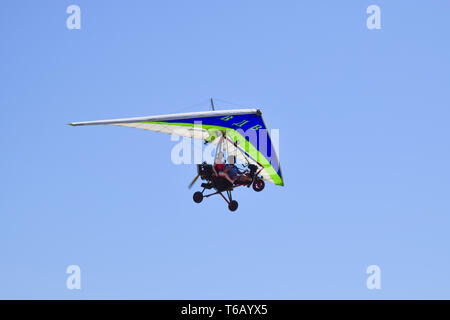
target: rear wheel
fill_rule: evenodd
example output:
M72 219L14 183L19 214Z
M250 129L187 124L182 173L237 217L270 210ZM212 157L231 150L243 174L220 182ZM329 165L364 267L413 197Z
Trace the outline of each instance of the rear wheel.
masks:
M193 196L193 198L194 202L198 203L202 202L203 198L203 194L200 192L195 192Z
M265 184L264 180L258 178L254 181L253 186L254 191L259 192L263 190L265 186Z
M234 200L233 200L229 203L229 207L228 205L230 211L236 211L238 207L238 202Z

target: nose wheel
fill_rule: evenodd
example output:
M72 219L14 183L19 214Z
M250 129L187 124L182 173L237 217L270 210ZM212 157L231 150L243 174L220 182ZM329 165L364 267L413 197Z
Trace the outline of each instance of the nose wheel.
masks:
M263 190L265 186L265 184L264 180L257 178L253 183L253 187L254 191L259 192Z
M229 204L228 206L229 210L233 212L237 210L238 206L238 202L234 200L232 200Z

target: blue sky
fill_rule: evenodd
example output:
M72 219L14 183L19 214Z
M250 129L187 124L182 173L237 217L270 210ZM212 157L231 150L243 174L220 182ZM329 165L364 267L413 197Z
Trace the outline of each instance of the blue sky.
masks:
M3 1L0 10L0 170L0 298L115 299L307 299L312 298L339 299L450 298L449 215L450 150L449 145L450 88L449 1L187 1ZM280 159L286 187L267 185L263 193L241 190L234 192L239 204L238 213L230 213L220 197L196 205L187 186L195 174L195 166L175 166L169 159L174 144L168 135L118 127L69 127L67 122L206 110L209 106L192 106L213 97L261 108L268 127L280 129ZM376 263L382 271L381 290L366 289L366 267ZM75 264L81 267L81 290L66 289L66 267ZM73 3L81 7L81 30L66 29L67 7ZM380 5L382 30L368 30L366 8L372 4Z

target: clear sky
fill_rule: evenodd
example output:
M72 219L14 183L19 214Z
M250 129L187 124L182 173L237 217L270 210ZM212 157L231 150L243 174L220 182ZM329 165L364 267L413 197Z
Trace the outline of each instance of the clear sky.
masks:
M0 298L123 299L289 299L320 298L333 299L450 298L449 216L450 172L449 126L450 106L450 1L322 1L96 1L78 0L42 1L6 0L0 5L0 175ZM174 144L169 135L113 126L69 127L68 122L208 110L207 98L214 97L261 109L268 127L280 129L280 160L286 187L270 185L260 194L247 189L234 192L240 206L236 213L229 212L224 201L217 197L196 205L187 186L195 175L195 165L174 165L169 158ZM81 269L81 290L66 289L66 267L77 264ZM366 289L366 267L377 264L381 269L381 290ZM66 29L67 7L73 3L81 7L81 30ZM381 30L368 30L366 8L373 3L381 7Z

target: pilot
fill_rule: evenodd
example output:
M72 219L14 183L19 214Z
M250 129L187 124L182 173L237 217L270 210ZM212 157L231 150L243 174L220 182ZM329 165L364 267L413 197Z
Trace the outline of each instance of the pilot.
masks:
M240 174L239 170L238 169L235 164L235 156L231 155L230 154L227 158L227 163L224 168L224 176L227 180L233 184L238 178Z

